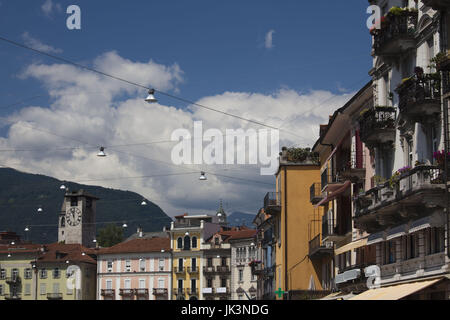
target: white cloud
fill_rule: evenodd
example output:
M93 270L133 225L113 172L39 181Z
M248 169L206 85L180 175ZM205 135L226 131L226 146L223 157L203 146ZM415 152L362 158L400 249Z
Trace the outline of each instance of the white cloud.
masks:
M273 35L275 32L276 31L272 29L266 34L265 39L265 47L266 49L270 49L273 48Z
M60 53L63 51L62 50L43 43L39 40L35 38L34 38L27 32L22 33L22 38L24 42L27 46L31 47L34 49L42 51L48 53Z
M54 4L52 0L47 0L42 4L41 9L46 16L50 16L52 14L54 10L57 10L59 12L63 11L62 10L61 5L58 3Z
M216 172L222 175L273 183L275 178L259 176L259 167L242 165L214 166L191 165L181 168L171 164L170 155L174 143L157 143L145 146L107 147L134 143L170 140L171 133L178 128L192 129L194 120L203 120L204 129L215 128L222 130L234 128L259 128L253 124L194 106L182 110L168 105L149 104L144 101L146 94L145 90L68 65L56 64L33 64L27 67L21 77L37 79L42 82L50 95L52 102L49 107L37 106L28 106L9 116L8 121L12 122L6 137L0 139L0 149L38 149L39 151L18 152L12 153L0 152L0 163L25 171L50 175L63 180L84 181L94 179L144 176L196 172L191 174L140 179L108 180L88 183L108 187L137 191L158 204L169 214L209 212L217 207L220 199L230 204L229 212L236 210L254 212L261 206L264 194L272 189L271 185L256 184L210 175L205 183L198 180L200 170ZM275 126L280 126L297 136L281 131L282 145L312 145L317 138L320 124L328 122L328 115L347 101L350 95L334 95L329 92L317 90L301 93L284 87L271 94L244 92L228 92L199 99L199 103ZM114 75L166 91L177 90L183 79L183 72L177 64L166 66L151 61L137 62L126 59L115 52L108 52L93 60L94 67ZM107 158L96 158L96 146L106 146ZM81 146L74 150L51 150L57 147L67 147ZM59 136L49 134L44 131L49 131ZM33 130L30 125L40 130ZM86 141L90 146L81 143Z

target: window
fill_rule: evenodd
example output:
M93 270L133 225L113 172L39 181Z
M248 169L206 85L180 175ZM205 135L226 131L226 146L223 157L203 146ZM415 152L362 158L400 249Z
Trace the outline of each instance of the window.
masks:
M64 215L61 219L61 227L65 227L65 218Z
M145 284L145 279L140 279L139 282L139 287L140 289L144 289L146 287Z
M226 257L222 257L221 260L221 264L222 266L226 266L227 264L227 258Z
M25 283L25 295L31 295L31 284L27 283L26 285Z
M395 240L391 240L386 242L386 260L387 264L395 263Z
M0 279L2 279L2 280L6 278L6 270L4 269L0 269Z
M41 283L40 286L40 293L41 295L45 295L46 293L46 285L45 283Z
M78 201L77 197L71 197L71 207L74 207L78 205Z
M143 260L141 257L139 264L140 264L140 269L141 273L143 270L144 272L146 268L145 266L146 262L144 258Z
M108 260L107 263L107 270L108 272L112 272L113 262L112 260Z
M53 293L60 293L60 290L59 283L54 283L53 286Z
M208 288L212 288L213 287L212 280L213 279L209 278L207 280L207 286Z
M177 240L177 247L178 249L182 249L183 247L183 241L181 237L180 236Z
M221 287L226 287L227 285L227 279L225 278L221 278Z
M191 289L194 290L196 289L196 279L191 279Z
M165 286L165 282L163 278L159 278L161 279L158 279L158 287L160 288L164 288Z
M39 272L41 280L42 279L46 279L47 277L47 270L45 269L41 269Z
M106 280L106 288L107 290L111 290L112 288L112 280Z
M17 268L13 268L15 269L12 269L12 278L17 278L19 274L19 270Z
M208 257L207 260L207 267L212 267L213 265L212 257Z
M125 279L124 282L124 288L127 289L131 289L131 280L129 279Z
M178 261L178 268L180 271L183 270L183 261L184 263L183 258L179 258Z
M125 271L127 272L131 272L131 262L130 260L126 260L125 265Z
M217 237L216 236L214 240L215 244L215 245L219 245L219 238Z
M241 269L239 269L239 282L243 282L243 270Z
M159 271L164 271L165 265L165 260L163 259L159 259Z
M30 268L26 268L25 270L24 268L24 278L27 279L31 279L32 277L32 273Z
M197 237L193 236L195 237L192 237L192 248L197 248Z
M243 295L241 294L238 295L238 300L243 300Z
M60 277L60 272L59 268L55 268L53 271L53 278L55 279L59 279Z
M192 271L195 271L197 268L196 264L197 264L196 260L197 262L196 258L192 258L191 263L191 267Z
M189 236L185 236L184 239L184 245L183 250L190 250L190 246L191 242L190 243L190 238Z
M3 286L4 285L0 284L0 296L4 294Z
M184 280L180 279L178 281L178 288L181 289L183 288L183 281Z

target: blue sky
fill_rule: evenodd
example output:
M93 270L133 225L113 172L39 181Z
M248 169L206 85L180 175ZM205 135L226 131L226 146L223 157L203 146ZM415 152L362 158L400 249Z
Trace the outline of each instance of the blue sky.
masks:
M221 93L228 90L269 93L281 87L288 87L297 90L322 89L337 92L342 89L355 90L369 79L367 73L370 68L370 37L365 27L367 2L357 0L335 1L328 0L308 1L289 0L279 1L144 1L136 0L131 3L124 1L53 1L60 4L61 11L54 7L48 17L40 8L45 1L1 0L0 13L0 28L2 36L21 42L24 32L46 44L62 50L60 55L79 62L87 62L105 51L115 50L124 58L139 61L146 61L150 59L162 64L178 63L184 72L184 82L180 87L180 95L195 100L203 96ZM41 85L36 82L17 79L16 75L28 64L39 59L49 63L53 61L0 42L0 78L1 88L0 105L7 105L41 92ZM82 14L82 30L67 30L65 21L68 16L65 12L69 4L79 4ZM273 29L273 48L267 49L264 45L266 34Z
M190 1L112 1L0 0L0 36L35 47L40 47L51 53L88 66L228 112L279 127L297 134L280 137L283 145L311 146L318 137L319 125L328 121L328 116L350 99L351 95L367 83L371 66L371 40L366 26L368 2L358 0L334 1L263 0L229 1L194 0ZM109 156L100 161L90 148L52 152L48 147L64 147L77 145L75 141L87 141L94 145L118 145L170 139L170 133L180 127L191 128L194 120L201 120L208 128L251 128L251 124L200 109L160 96L159 103L151 106L144 102L145 91L75 68L0 41L0 121L0 143L0 149L30 149L25 152L0 152L0 165L7 165L28 172L46 174L60 179L80 182L96 178L102 186L136 191L159 204L169 215L215 209L221 197L228 206L224 209L255 213L261 205L265 192L272 191L273 176L261 176L256 167L230 166L194 167L195 171L214 170L223 174L265 182L270 185L256 185L209 176L208 184L198 185L196 177L170 177L134 180L130 179L107 181L100 179L140 176L163 173L180 173L179 169L108 150ZM169 162L172 145L130 146L125 151ZM66 8L73 3L81 7L81 30L69 30L66 26ZM11 107L7 106L37 95L42 96ZM32 123L43 130L34 131L22 123ZM60 137L48 135L45 131L56 133Z

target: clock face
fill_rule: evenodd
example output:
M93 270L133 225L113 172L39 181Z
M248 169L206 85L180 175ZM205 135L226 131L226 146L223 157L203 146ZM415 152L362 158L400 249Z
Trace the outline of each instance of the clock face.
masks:
M70 226L74 226L78 225L81 221L82 215L81 216L81 211L77 208L75 207L73 207L69 209L66 214L66 221Z

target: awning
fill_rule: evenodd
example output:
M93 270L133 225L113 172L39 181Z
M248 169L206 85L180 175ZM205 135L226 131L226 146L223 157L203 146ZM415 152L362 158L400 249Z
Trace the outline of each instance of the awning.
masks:
M386 239L388 241L399 237L404 235L408 233L409 229L409 225L408 224L404 224L393 228L387 232Z
M424 229L433 227L442 226L445 222L444 218L442 214L433 214L435 215L428 216L412 222L410 227L409 232L410 233L416 232Z
M345 294L341 292L335 292L323 298L319 299L320 300L347 300L355 296L355 294L349 293L350 294Z
M368 240L367 238L363 239L359 239L361 240L354 241L339 248L335 249L335 255L338 255L351 250L361 247L366 245Z
M412 294L428 287L442 280L444 278L439 278L437 279L408 283L392 286L375 289L370 289L350 299L351 300L398 300L408 296Z
M323 204L323 203L331 201L339 195L346 191L347 188L351 185L351 181L346 181L340 188L333 192L332 192L329 194L327 196L314 206L314 208L316 208Z
M370 245L378 243L384 241L385 237L385 233L384 231L369 235L369 237L367 239L367 245Z

